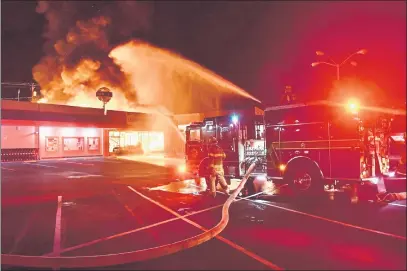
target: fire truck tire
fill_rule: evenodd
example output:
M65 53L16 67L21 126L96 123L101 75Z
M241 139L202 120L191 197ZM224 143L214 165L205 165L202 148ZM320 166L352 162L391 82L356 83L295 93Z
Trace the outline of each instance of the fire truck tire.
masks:
M321 174L317 166L310 161L304 160L306 161L299 161L296 163L289 166L284 177L285 182L290 186L293 194L295 196L315 195L320 194L324 191L324 187Z

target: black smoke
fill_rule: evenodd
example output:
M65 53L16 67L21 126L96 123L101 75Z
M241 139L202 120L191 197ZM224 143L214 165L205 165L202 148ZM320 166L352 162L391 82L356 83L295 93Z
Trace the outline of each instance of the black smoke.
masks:
M69 99L72 94L64 93L61 75L62 71L73 69L83 60L87 59L101 63L97 74L102 80L124 91L128 100L135 102L136 96L134 91L126 91L131 88L126 77L119 68L108 56L111 49L117 45L135 38L142 39L147 39L151 28L151 19L154 9L153 2L129 1L39 1L36 11L45 16L47 23L43 34L46 40L44 47L44 56L33 69L33 77L45 91L52 91L55 100L63 101ZM86 86L92 85L91 82L80 82Z

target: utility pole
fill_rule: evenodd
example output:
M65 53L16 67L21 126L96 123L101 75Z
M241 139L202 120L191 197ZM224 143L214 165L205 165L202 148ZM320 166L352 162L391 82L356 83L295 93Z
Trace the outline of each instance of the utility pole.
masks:
M33 101L33 97L36 95L34 95L35 91L34 93L35 87L34 83L32 83L31 86L31 93L32 93L31 97L31 101Z

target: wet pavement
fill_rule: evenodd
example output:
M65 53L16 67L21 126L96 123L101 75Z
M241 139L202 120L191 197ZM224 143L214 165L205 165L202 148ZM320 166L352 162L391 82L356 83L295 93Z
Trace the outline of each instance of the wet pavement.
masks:
M44 161L33 163L2 163L2 254L9 254L38 256L43 255L80 256L117 253L154 247L187 239L203 232L202 228L210 229L221 220L221 207L228 197L220 192L215 199L203 193L206 183L197 184L194 180L173 183L171 170L153 163L148 164L133 160L93 158L89 159L73 159L58 161ZM371 204L352 205L348 202L339 200L330 201L326 198L306 202L289 200L280 196L262 196L236 202L231 205L229 223L219 237L200 245L174 254L146 261L99 268L144 270L149 269L277 269L359 269L404 270L406 266L406 201L399 201L392 205L378 206ZM185 216L190 222L183 220L178 216ZM2 268L15 269L8 266Z

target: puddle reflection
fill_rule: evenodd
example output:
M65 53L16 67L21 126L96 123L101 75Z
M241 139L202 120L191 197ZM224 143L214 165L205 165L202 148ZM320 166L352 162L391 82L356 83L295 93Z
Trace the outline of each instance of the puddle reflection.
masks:
M207 186L204 178L199 179L201 180L188 179L188 180L172 182L166 185L150 188L150 190L157 190L176 193L187 194L199 194L205 192L207 188Z

